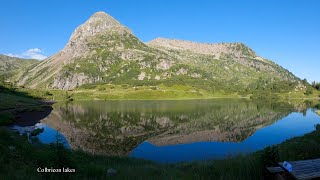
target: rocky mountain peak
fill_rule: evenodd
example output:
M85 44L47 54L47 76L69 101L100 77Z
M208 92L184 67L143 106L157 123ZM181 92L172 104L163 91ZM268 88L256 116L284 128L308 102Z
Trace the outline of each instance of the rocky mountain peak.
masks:
M84 28L84 29L81 30L89 30L93 29L97 31L99 30L104 31L102 30L107 30L113 27L123 27L118 21L108 14L104 12L101 11L94 14L83 24Z
M129 33L131 34L131 31L111 16L104 12L101 11L94 14L83 24L76 28L76 29L71 36L66 46L62 51L62 54L65 54L69 57L65 57L65 59L68 59L84 55L88 50L87 43L90 38L100 34L116 33L120 34Z
M119 22L112 17L112 16L108 14L103 11L100 11L95 13L89 18L92 19L98 19L107 21L117 23L119 24Z
M85 36L92 36L98 33L101 33L112 30L124 31L128 31L129 33L129 30L118 22L118 21L111 16L106 13L101 11L94 14L83 24L77 28L71 37L71 41L79 36L87 37Z

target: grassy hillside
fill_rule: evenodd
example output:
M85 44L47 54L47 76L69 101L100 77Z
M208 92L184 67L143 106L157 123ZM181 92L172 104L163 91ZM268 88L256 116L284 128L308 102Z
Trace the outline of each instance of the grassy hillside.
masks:
M11 85L4 84L0 79L0 125L9 125L13 123L17 120L24 121L22 120L29 119L31 122L39 120L49 114L52 108L47 104L41 101L41 96L35 94L33 95L26 91L20 91L16 89ZM24 114L28 112L28 115ZM24 122L21 123L25 124Z
M40 61L29 59L24 59L18 58L2 55L0 55L0 78L3 78L12 82L14 82L18 80L25 70L26 70L34 65L35 65Z

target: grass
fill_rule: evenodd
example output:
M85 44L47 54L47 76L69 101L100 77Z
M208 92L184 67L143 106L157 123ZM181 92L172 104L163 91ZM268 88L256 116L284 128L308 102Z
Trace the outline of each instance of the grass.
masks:
M203 89L188 85L183 85L173 84L169 86L164 84L154 85L144 85L134 86L126 84L119 85L111 84L87 84L70 91L58 90L37 90L33 89L21 88L17 89L18 92L29 94L31 96L49 100L60 101L65 101L69 99L76 100L172 100L195 99L227 98L253 98L259 99L263 98L288 100L295 99L312 99L319 98L319 92L307 96L302 93L298 92L292 93L276 93L268 94L262 92L253 94L247 94L227 92L221 90L211 91Z
M285 160L289 161L300 160L305 160L309 159L320 158L320 125L316 125L316 131L313 132L305 135L301 137L297 137L289 140L277 146L279 152L279 156L280 160L284 161Z
M236 93L230 94L223 92L217 92L213 93L205 90L186 85L174 85L169 87L164 85L150 86L133 86L125 84L120 85L108 84L101 84L97 85L93 84L82 86L74 90L69 91L57 90L38 90L22 88L16 90L20 92L27 93L32 96L41 98L49 100L60 101L66 100L66 96L70 96L75 100L171 100L175 99L179 100L184 99L199 99L222 98L240 98L241 96Z
M25 92L2 88L0 86L0 125L8 125L13 123L15 119L20 113L28 111L42 111L46 105L40 102L40 98L37 97Z
M62 148L57 144L45 145L36 143L32 144L28 143L25 137L13 133L4 128L0 128L0 164L2 165L0 169L0 176L5 179L21 179L24 177L31 179L54 179L59 178L80 179L107 179L107 169L112 168L117 170L117 174L113 179L250 179L261 179L263 176L263 168L270 162L311 159L320 157L320 126L318 126L316 131L305 135L301 137L294 138L276 146L268 148L262 151L248 155L233 157L227 159L207 161L172 164L159 164L148 161L124 157L110 157L97 155L93 155L79 151L69 151ZM75 168L77 173L71 174L60 173L62 174L46 173L40 174L35 171L39 167L51 167L55 168L64 167Z
M178 99L200 99L216 97L239 97L235 94L225 95L223 93L219 93L213 94L207 91L200 89L195 88L191 86L183 85L174 85L170 87L165 85L151 86L141 86L119 85L102 84L97 86L93 88L91 86L90 89L80 88L77 89L72 92L74 94L74 98L83 100L86 99L100 99L104 100L117 99L127 99L134 100L141 99L145 100Z

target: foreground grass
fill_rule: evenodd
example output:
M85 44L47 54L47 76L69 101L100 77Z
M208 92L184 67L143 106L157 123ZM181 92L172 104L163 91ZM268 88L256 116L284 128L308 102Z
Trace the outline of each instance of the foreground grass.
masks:
M302 137L298 137L287 141L281 144L253 154L235 157L227 159L198 162L171 164L159 164L147 161L130 158L120 157L110 157L93 155L78 151L72 151L66 150L57 144L47 145L37 144L39 143L31 144L27 142L26 138L16 135L4 128L0 128L0 177L7 179L22 179L27 176L30 179L54 179L58 178L85 179L104 179L109 178L106 171L110 168L117 169L117 174L111 178L118 179L244 179L248 180L253 179L261 179L263 175L264 166L273 165L269 163L290 160L298 160L320 158L320 127L318 126L317 130ZM76 169L76 173L70 174L62 173L58 174L50 173L36 173L37 167L46 167L51 168L68 167Z
M290 161L301 160L305 160L317 158L320 158L320 125L316 125L316 131L312 132L301 137L297 137L289 140L275 147L278 152L279 156L279 160L283 161L285 160Z
M201 162L174 164L159 164L147 161L130 158L96 156L81 152L64 150L57 151L57 146L53 145L49 146L40 144L34 145L28 143L25 137L21 137L10 132L3 128L0 131L0 161L1 166L0 171L0 177L7 179L23 179L23 177L28 177L28 179L57 179L59 176L64 178L69 177L73 179L101 179L108 178L107 171L110 167L117 170L117 175L112 178L119 179L211 179L215 178L226 179L234 179L234 177L239 177L236 179L259 179L261 168L259 159L250 156L233 158L228 160ZM39 167L68 167L77 169L75 174L60 174L46 173L40 174L35 171Z

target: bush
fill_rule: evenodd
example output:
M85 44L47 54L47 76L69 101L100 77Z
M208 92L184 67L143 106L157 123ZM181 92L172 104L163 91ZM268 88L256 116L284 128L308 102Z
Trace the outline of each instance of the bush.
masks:
M150 87L151 90L157 90L157 87L155 86Z
M265 148L265 151L264 149L261 155L261 159L264 166L272 166L276 165L276 164L279 160L280 159L279 155L279 151L277 147L275 146L273 146Z
M70 96L66 90L65 99L67 101L73 101L72 94Z
M305 91L305 95L309 95L313 94L313 90L311 88L307 88L306 93Z
M36 136L43 132L45 130L43 128L39 128L34 130L29 134L32 136Z
M46 96L52 96L53 94L48 91L47 91L43 94Z
M103 87L99 87L98 89L99 91L103 91L107 88Z
M12 124L14 121L14 116L9 112L0 112L0 126L4 126Z
M124 89L127 89L131 86L127 84L123 84L120 86Z
M62 144L62 139L57 133L56 136L56 142L50 144L50 149L53 153L53 156L51 157L53 160L53 164L58 167L72 167L73 165L71 158L71 152L65 148L63 142Z
M314 89L320 90L320 83L313 82L312 85L312 87L316 88Z

